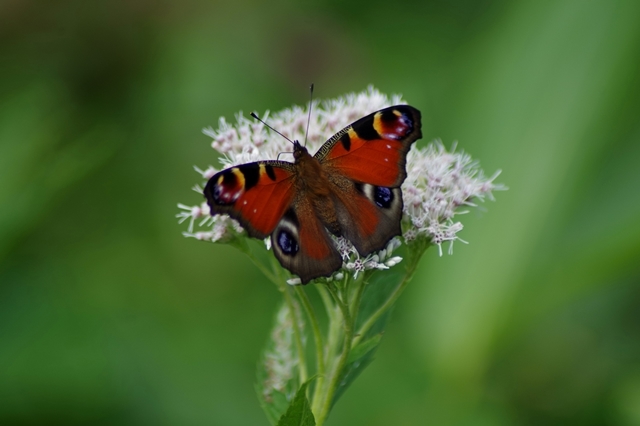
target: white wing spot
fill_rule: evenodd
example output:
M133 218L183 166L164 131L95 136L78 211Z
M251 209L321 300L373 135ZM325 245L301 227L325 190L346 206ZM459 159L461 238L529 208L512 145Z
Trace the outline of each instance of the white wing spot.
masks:
M387 162L390 160L388 158L384 158L384 161Z
M246 205L247 203L247 202L245 199L243 202L243 205Z
M385 146L389 149L391 149L392 146L389 144L388 144Z
M257 211L257 209L255 209L254 208L253 213L256 213Z

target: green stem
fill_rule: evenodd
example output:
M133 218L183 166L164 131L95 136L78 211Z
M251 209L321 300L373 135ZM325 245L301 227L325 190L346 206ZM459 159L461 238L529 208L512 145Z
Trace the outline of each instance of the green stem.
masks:
M354 347L364 338L366 334L386 311L393 306L415 273L417 266L422 255L429 245L428 243L420 242L416 242L417 247L410 251L406 273L400 283L387 299L362 325L359 329L352 343Z
M272 282L276 285L278 289L283 290L283 285L284 281L281 282L275 273L270 270L261 262L257 259L253 251L249 246L245 238L237 238L232 240L229 244L235 247L249 257L253 264Z
M307 382L307 374L306 357L304 347L302 340L302 332L300 329L300 321L295 308L295 302L290 289L285 288L283 292L285 297L286 302L289 307L292 316L294 320L293 321L294 338L299 360L299 366L300 384Z
M302 286L295 286L295 290L306 312L312 327L314 337L316 352L317 369L316 373L317 377L314 389L318 390L323 388L325 377L324 345L324 344L317 317L307 295Z
M351 342L353 338L353 321L350 313L348 304L341 300L338 293L335 288L330 285L327 288L342 312L344 335L342 351L337 362L332 369L326 390L324 391L323 399L320 410L316 416L316 422L317 426L322 426L327 417L332 405L333 398L340 384L343 371L347 363L351 348Z
M352 313L356 314L356 318L354 318L354 325L357 320L357 314L359 310L360 303L366 284L366 279L362 278L364 279L359 280L357 290L356 288L356 293L354 296L354 298L351 303L351 309L350 309Z
M318 284L315 286L325 306L326 312L329 320L334 320L336 315L333 303L330 295L327 290L326 286L322 284Z
M335 347L339 330L336 330L336 311L332 301L331 295L329 294L325 285L321 284L314 285L315 286L324 304L328 320L326 345L323 349L325 358L325 364L324 371L330 370L329 369L333 355L333 348ZM315 386L313 397L311 403L312 411L317 421L318 414L325 394L324 386L328 383L324 380L322 386Z

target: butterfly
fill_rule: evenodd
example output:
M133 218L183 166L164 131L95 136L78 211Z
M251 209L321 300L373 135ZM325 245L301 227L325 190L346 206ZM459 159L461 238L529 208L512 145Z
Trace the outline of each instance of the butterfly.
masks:
M205 186L204 193L212 215L226 214L238 221L251 237L263 239L270 235L274 254L284 268L299 276L303 285L318 277L330 276L342 266L342 258L329 234L349 240L361 256L380 250L395 236L400 235L403 206L401 186L406 177L406 156L413 142L421 138L421 114L416 108L406 105L398 105L379 110L356 121L327 140L313 156L297 140L293 142L294 163L283 161L259 161L231 167L212 176Z

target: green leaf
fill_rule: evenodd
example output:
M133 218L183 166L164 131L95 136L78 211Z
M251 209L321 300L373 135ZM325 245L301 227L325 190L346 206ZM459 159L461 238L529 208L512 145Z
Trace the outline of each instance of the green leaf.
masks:
M378 346L380 342L382 337L382 332L366 340L361 342L351 350L350 355L349 353L348 363L352 363L357 361L365 356L372 350Z
M291 405L288 408L286 412L280 419L277 426L315 426L315 419L310 407L310 403L306 396L306 390L312 378L303 384L298 390Z

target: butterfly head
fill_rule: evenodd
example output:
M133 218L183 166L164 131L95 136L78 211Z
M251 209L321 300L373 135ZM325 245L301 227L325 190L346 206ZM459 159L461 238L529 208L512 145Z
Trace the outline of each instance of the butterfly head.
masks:
M304 156L309 156L308 151L306 147L300 144L299 140L294 140L293 145L294 145L294 149L293 153L294 159L297 162L301 160Z

